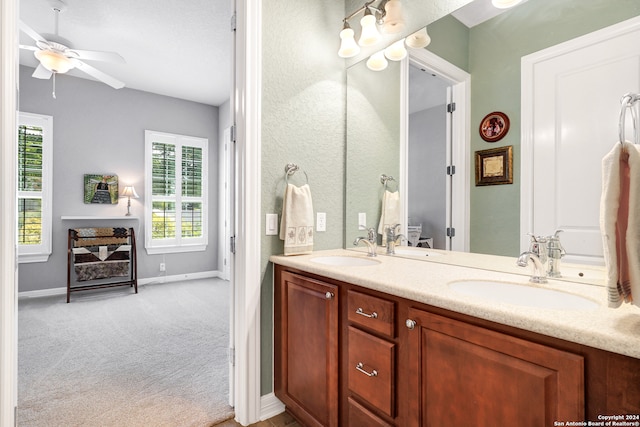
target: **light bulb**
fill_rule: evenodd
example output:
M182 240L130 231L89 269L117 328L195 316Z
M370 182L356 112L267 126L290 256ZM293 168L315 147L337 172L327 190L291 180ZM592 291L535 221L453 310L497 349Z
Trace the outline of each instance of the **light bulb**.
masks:
M376 43L380 40L380 35L376 27L376 19L371 13L370 9L367 8L363 17L360 22L362 29L361 35L358 42L359 46L370 46Z
M399 61L405 58L407 54L407 51L404 45L405 38L395 42L388 47L384 51L384 56L390 60Z
M48 70L52 72L59 73L66 73L75 66L70 59L60 53L52 51L46 50L38 50L34 52L35 56L44 67Z
M426 27L424 27L407 37L405 41L407 46L411 48L423 48L429 45L431 41L431 39L427 33Z
M369 69L373 71L381 71L387 68L388 62L385 57L383 51L379 51L371 56L367 61L366 64Z
M383 31L388 34L395 34L400 32L404 30L405 24L402 15L402 6L400 0L389 0L385 5L385 14L383 27Z
M504 9L512 7L516 5L522 1L523 0L492 0L492 5L497 8L500 9Z
M356 55L360 52L360 48L356 42L354 38L354 32L351 28L347 27L340 32L341 44L340 49L339 47L338 55L343 58L348 58L352 57Z

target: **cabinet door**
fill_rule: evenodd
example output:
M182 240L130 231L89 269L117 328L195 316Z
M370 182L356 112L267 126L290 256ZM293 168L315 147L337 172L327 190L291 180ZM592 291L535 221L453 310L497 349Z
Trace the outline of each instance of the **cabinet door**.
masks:
M338 426L338 420L338 287L289 272L282 272L275 290L275 369L275 393L285 404L288 410L306 426Z
M409 378L409 426L504 426L508 425L535 426L550 426L557 420L584 420L584 370L583 357L416 309L409 309L408 331L411 374Z

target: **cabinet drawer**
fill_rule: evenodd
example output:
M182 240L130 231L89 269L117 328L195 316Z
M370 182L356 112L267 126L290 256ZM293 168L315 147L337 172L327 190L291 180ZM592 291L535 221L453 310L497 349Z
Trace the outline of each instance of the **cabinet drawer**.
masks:
M394 318L394 303L390 301L351 290L348 293L348 320L353 323L375 331L390 337L394 337Z
M348 425L356 427L359 426L382 427L392 427L392 425L383 420L357 402L352 397L348 397Z
M350 326L348 334L348 352L349 356L348 379L349 389L385 414L394 417L395 377L394 373L395 361L395 344L374 336Z

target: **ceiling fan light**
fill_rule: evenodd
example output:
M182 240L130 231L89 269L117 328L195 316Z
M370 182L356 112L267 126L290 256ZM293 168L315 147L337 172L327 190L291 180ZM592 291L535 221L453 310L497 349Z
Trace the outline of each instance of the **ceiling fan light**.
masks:
M381 71L387 68L388 62L385 57L383 51L379 51L371 56L367 61L366 64L369 69L373 71Z
M70 59L63 55L59 53L53 51L45 50L38 50L34 52L35 56L44 67L48 70L55 73L65 73L74 68L74 64Z
M376 43L380 40L380 35L376 27L376 19L368 8L367 8L363 17L360 22L361 23L362 31L358 43L361 46L370 46Z
M423 48L429 45L431 41L430 37L427 33L426 27L424 27L408 36L405 41L407 46L411 48Z
M400 32L404 30L405 24L402 14L402 6L400 0L389 0L385 5L385 14L383 27L383 31L388 34L395 34Z
M492 0L492 5L497 8L500 9L506 9L515 6L523 0Z

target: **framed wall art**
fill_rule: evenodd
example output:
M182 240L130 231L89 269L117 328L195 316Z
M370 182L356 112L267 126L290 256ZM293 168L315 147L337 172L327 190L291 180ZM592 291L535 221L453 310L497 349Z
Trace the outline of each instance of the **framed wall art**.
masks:
M84 174L84 203L89 204L118 204L118 175Z
M479 132L482 139L488 142L495 142L503 138L508 132L510 124L509 118L504 113L498 112L492 112L484 117L481 122L479 128Z
M475 178L476 186L480 186L504 184L513 184L513 146L506 146L497 148L477 151L475 153Z

